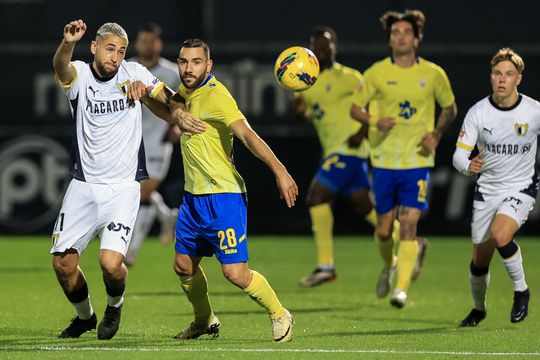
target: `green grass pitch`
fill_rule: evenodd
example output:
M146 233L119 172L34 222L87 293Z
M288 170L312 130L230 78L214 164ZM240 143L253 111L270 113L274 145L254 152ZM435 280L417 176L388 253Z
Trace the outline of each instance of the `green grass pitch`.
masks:
M510 281L504 271L499 256L495 254L491 269L491 286L488 292L488 316L476 329L458 329L457 324L472 308L468 286L468 267L471 249L470 241L465 238L432 238L423 273L410 289L408 306L400 310L392 308L387 299L376 299L375 286L382 262L370 237L338 237L334 243L338 277L336 282L310 289L298 288L297 279L314 269L314 242L308 237L288 237L254 236L250 238L250 266L266 276L282 302L295 316L294 340L289 344L274 344L271 340L271 326L265 312L239 290L225 280L215 259L205 259L202 263L208 277L211 302L222 323L220 337L215 340L177 341L171 337L187 326L192 318L191 309L172 270L173 246L165 247L152 238L144 244L139 260L130 271L121 328L111 341L99 341L95 331L85 334L79 339L56 339L57 335L68 323L74 313L56 281L49 256L50 240L45 237L0 237L0 359L177 359L185 358L232 359L340 359L523 358L540 358L540 262L540 242L534 238L520 239L528 283L532 292L529 316L522 324L510 324L509 317L513 294ZM98 241L93 241L82 257L81 265L88 280L92 302L99 319L103 314L106 298L98 262Z

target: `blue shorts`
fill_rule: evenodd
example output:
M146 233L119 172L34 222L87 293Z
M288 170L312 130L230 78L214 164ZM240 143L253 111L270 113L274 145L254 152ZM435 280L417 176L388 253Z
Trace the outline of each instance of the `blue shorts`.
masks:
M367 175L368 171L367 160L353 156L337 154L331 154L323 160L317 173L315 176L315 180L331 190L334 194L341 193L347 196L356 191L370 188L368 177Z
M184 192L183 201L180 207L176 227L176 236L175 249L176 253L199 257L205 256L210 257L215 254L221 264L228 264L244 262L248 260L247 239L247 194L235 193L226 193L202 195L194 195L188 192Z
M384 214L393 209L396 205L400 205L419 209L423 211L428 210L427 194L427 190L429 182L429 168L424 168L397 170L392 169L372 168L373 182L373 190L375 197L375 207L378 214Z

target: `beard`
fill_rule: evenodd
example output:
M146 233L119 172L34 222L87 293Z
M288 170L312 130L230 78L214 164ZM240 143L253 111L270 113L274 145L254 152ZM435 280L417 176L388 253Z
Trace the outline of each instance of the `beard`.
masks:
M96 68L98 69L96 69L99 75L104 78L110 78L112 77L118 72L119 66L118 66L113 70L106 69L104 64L99 64L96 62L95 61Z
M204 81L208 74L204 73L197 77L195 77L195 81L190 85L186 82L186 77L189 75L189 76L193 76L194 74L182 74L181 79L182 84L187 88L190 89L195 89Z

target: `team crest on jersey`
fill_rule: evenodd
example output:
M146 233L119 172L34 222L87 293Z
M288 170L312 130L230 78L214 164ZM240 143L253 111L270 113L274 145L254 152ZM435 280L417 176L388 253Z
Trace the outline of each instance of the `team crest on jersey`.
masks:
M128 90L130 85L130 81L128 80L121 84L116 85L118 86L118 88L122 94L127 95Z
M421 88L425 88L425 87L427 83L428 82L424 79L420 79L419 81L419 85Z
M402 103L399 103L400 108L400 112L399 116L407 120L408 120L417 112L416 108L412 107L412 106L408 100L406 100Z
M525 136L528 131L529 124L528 126L527 122L526 124L517 124L517 122L514 126L517 136Z

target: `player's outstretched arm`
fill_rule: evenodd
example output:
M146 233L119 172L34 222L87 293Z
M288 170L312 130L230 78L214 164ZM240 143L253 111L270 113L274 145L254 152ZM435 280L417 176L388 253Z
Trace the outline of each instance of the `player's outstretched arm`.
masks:
M82 38L87 28L86 24L81 19L75 20L65 25L63 33L63 39L56 52L53 59L53 65L56 76L63 84L70 84L75 79L76 71L74 67L70 62L72 58L75 43Z
M267 144L258 136L245 119L241 119L232 123L230 126L233 132L255 156L265 162L275 175L278 189L280 193L280 198L284 200L289 208L295 205L295 202L298 195L298 188L295 182L286 169L284 165L280 162Z
M169 99L173 96L174 92L169 87L165 86L156 95L154 99L149 96L154 87L152 86L147 86L141 81L138 80L131 83L128 90L128 98L132 101L137 101L139 100L149 108L152 113L172 125L176 125L176 120L172 115L169 108Z

